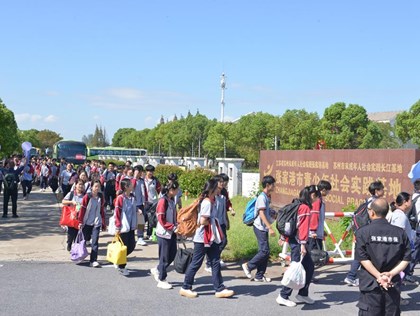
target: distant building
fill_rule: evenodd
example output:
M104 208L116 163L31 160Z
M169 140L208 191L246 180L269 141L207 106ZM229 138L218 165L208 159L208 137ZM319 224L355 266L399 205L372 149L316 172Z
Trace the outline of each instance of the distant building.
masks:
M390 123L391 126L394 126L397 115L403 112L404 111L389 111L387 112L378 112L368 113L368 116L369 120L376 122L385 123Z

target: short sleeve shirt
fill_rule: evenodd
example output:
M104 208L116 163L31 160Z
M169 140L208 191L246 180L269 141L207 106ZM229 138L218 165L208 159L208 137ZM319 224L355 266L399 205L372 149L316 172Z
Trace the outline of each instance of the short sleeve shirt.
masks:
M264 213L268 221L271 222L270 209L269 207L270 201L266 194L263 191L258 197L256 201L255 208L255 215L257 215L256 219L254 220L254 224L253 224L258 230L268 232L269 229L264 223L261 219L259 215L259 210L264 209Z
M206 217L210 219L215 216L216 211L214 206L208 199L204 199L201 203L200 207L200 211L198 215L198 221L200 221L200 217ZM193 242L202 243L204 243L204 225L200 225L198 229L197 229L193 239Z

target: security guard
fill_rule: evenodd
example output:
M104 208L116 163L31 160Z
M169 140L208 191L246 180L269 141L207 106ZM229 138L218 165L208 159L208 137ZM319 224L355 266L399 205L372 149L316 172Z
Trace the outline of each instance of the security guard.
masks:
M371 202L368 208L371 223L359 229L356 234L356 258L361 264L359 283L360 295L358 306L359 308L359 315L367 315L371 316L376 315L400 315L400 272L404 270L411 260L411 250L409 241L405 232L400 228L389 224L385 218L388 212L389 207L387 201L381 197Z

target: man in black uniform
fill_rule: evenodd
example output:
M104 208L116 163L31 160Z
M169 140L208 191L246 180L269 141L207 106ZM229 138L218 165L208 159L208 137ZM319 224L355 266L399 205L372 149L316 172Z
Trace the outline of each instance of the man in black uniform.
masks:
M358 305L359 309L359 315L400 315L400 272L406 268L411 259L411 250L409 241L405 232L400 228L389 224L385 218L389 207L387 201L382 198L378 198L371 203L368 207L371 223L359 229L356 234L356 259L362 264L359 281L360 296Z

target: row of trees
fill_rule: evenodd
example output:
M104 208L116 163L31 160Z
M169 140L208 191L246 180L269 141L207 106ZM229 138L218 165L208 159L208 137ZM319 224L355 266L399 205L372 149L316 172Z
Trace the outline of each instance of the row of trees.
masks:
M242 117L236 122L223 123L211 120L197 112L196 116L189 114L185 117L168 122L162 122L152 129L136 130L132 128L121 128L113 135L112 144L117 146L148 149L149 153L162 154L175 156L244 157L248 166L258 166L259 150L282 149L292 150L301 149L314 149L318 141L322 140L329 149L399 148L410 139L416 144L420 144L420 116L416 113L420 112L420 100L410 110L399 114L395 128L388 123L373 122L369 120L366 110L362 106L355 104L336 103L325 109L323 117L319 117L317 113L304 110L287 110L281 117L262 112L254 113Z
M336 103L326 108L321 118L317 113L304 110L287 110L282 116L275 116L268 113L259 112L244 116L235 122L222 123L206 117L198 112L193 116L189 111L187 116L164 123L163 119L155 128L139 130L132 128L120 128L112 137L112 146L147 149L150 154L178 156L223 157L244 157L248 167L258 166L259 150L282 149L314 149L320 140L330 149L399 148L408 141L420 146L420 100L407 111L402 112L397 116L395 126L389 124L370 121L366 111L362 106L355 104ZM34 129L19 132L13 113L0 101L0 154L4 155L20 151L20 142L29 141L36 147L43 149L50 147L61 138L59 134L48 130L39 131ZM89 146L108 146L105 128L96 126L95 133L83 137L83 141Z

